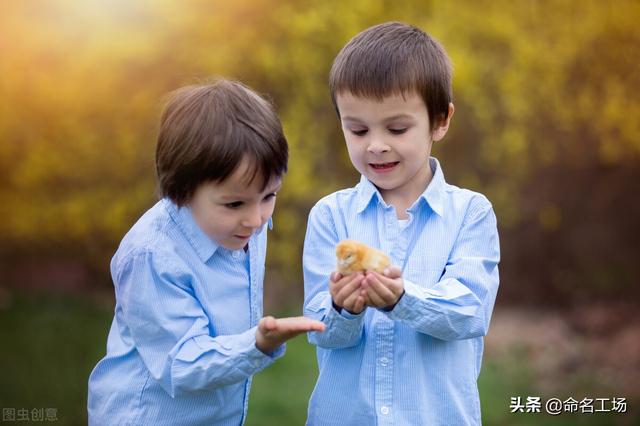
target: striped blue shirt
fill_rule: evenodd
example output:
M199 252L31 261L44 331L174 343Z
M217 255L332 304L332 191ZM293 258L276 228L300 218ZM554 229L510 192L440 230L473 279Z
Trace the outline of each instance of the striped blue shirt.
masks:
M477 379L480 371L483 348L483 337L487 331L498 287L499 244L495 217L491 204L483 195L447 184L438 161L432 157L429 161L434 175L428 187L407 211L409 219L405 227L399 223L394 207L386 204L373 184L363 177L356 187L339 191L320 200L310 212L303 256L305 294L304 315L323 321L327 327L325 333L309 333L309 341L317 346L319 376L308 407L308 425L479 425L481 421ZM334 310L328 288L328 276L336 269L335 244L344 239L354 239L386 252L403 272L405 292L391 312L369 307L357 316Z
M116 295L115 314L108 337L106 356L98 362L89 379L88 411L89 425L241 425L245 418L252 375L269 365L284 352L283 346L271 356L265 355L255 347L256 325L262 315L262 292L267 234L265 227L250 238L248 250L231 251L219 246L198 227L188 207L179 208L167 199L163 199L145 213L125 236L111 262L111 269Z

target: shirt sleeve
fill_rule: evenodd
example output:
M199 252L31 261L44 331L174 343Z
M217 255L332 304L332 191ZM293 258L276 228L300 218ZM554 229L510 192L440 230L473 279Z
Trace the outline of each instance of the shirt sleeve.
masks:
M329 278L331 272L335 270L335 247L339 240L334 224L327 206L318 203L310 212L304 244L303 257L303 264L305 295L304 315L323 322L326 326L325 332L321 333L312 332L308 333L309 342L323 348L342 348L354 346L360 342L362 336L365 311L357 315L350 315L343 309L341 314L333 308L331 296L328 290Z
M462 225L441 279L434 286L430 287L404 280L405 293L393 309L386 313L390 318L404 323L420 332L445 340L453 340L484 336L487 332L499 282L498 266L500 255L499 242L495 215L489 202L482 196L481 201L471 206Z
M191 278L187 266L175 257L156 252L143 252L128 257L114 275L121 319L120 327L127 328L126 332L153 378L173 397L186 393L213 389L245 380L270 364L284 353L284 345L268 356L255 347L256 326L237 335L211 336L209 332L209 320L190 285Z

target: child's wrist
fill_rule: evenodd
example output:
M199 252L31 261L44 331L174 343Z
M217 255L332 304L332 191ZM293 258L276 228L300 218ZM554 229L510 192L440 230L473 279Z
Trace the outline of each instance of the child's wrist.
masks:
M255 347L259 350L266 355L268 355L274 351L277 347L272 347L272 345L268 343L268 339L266 339L263 335L260 330L257 330L256 334L256 338Z
M342 310L344 310L350 314L353 315L358 315L364 311L364 308L358 312L352 311L344 307L338 306L332 299L332 306L334 310L338 313L341 313Z
M396 301L392 304L382 308L383 311L388 312L392 311L395 307L400 301L402 297L403 297L405 293L404 288L402 292Z

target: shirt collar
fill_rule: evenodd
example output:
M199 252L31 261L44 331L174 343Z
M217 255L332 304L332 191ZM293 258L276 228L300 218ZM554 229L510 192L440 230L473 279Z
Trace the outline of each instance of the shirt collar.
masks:
M431 180L425 191L421 194L420 198L424 199L435 213L442 217L444 213L444 194L446 190L446 184L442 170L439 161L434 157L429 157L429 164L433 175ZM417 202L409 209L413 210Z
M359 183L356 187L357 193L357 212L362 213L371 202L371 201L376 195L378 198L378 202L385 203L376 187L363 175L362 175Z
M433 175L429 184L425 190L411 207L409 211L415 211L420 203L420 200L424 200L436 214L443 217L444 207L444 203L445 179L438 160L434 157L430 157L429 162ZM362 213L376 196L379 203L386 204L378 190L365 176L361 176L360 182L357 186L357 212Z
M214 240L207 236L197 224L194 219L190 207L188 206L179 207L166 197L163 202L168 212L183 234L189 242L203 262L207 262L216 252L219 246Z

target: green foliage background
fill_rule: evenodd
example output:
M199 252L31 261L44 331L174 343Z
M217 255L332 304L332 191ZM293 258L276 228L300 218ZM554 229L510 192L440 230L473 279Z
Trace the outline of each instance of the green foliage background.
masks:
M301 1L297 0L205 1L54 1L3 2L0 18L0 143L0 249L3 271L12 283L44 262L65 266L56 274L33 275L31 286L62 285L108 285L107 263L121 237L143 211L155 201L153 158L157 122L164 94L178 87L220 75L242 80L274 100L291 146L290 169L276 209L268 263L270 291L285 303L296 303L300 293L300 251L309 208L322 196L338 188L353 185L357 178L350 166L325 83L332 59L349 38L367 26L387 20L400 20L420 26L444 43L455 66L454 93L457 110L449 136L434 149L450 182L486 193L494 204L500 222L503 251L501 297L511 301L572 300L587 297L616 297L631 286L638 249L631 237L639 231L636 219L640 210L634 185L639 175L640 100L634 94L640 87L640 74L636 70L640 56L640 4L636 1L414 1Z
M155 200L154 157L157 122L166 92L219 75L241 80L274 100L290 144L290 165L276 208L267 261L266 313L299 312L302 305L301 250L309 209L322 196L356 182L327 89L327 76L334 56L351 37L368 26L392 19L420 26L442 42L453 60L455 117L446 139L433 148L450 183L485 193L493 203L499 220L502 254L498 308L528 304L571 314L585 343L576 350L585 354L560 369L592 381L593 387L577 386L584 396L630 396L603 386L603 377L636 377L638 320L626 315L637 310L640 291L637 281L640 160L640 25L640 2L633 0L462 0L439 2L428 0L256 0L234 1L210 0L29 0L0 2L0 340L0 364L11 366L0 379L0 406L59 406L62 424L85 424L86 377L103 351L113 303L108 264L123 234ZM249 424L300 424L315 375L311 348L300 338L293 341L283 362L256 377L249 417ZM541 354L536 345L519 348L527 354L506 359L489 354L480 382L485 422L496 424L638 424L637 415L622 417L515 417L508 413L508 397L538 393L523 364ZM32 292L108 293L98 305L65 298L21 299ZM495 342L511 339L494 330ZM592 312L580 306L603 302ZM576 344L559 336L566 350ZM549 339L534 333L530 340ZM562 327L550 327L551 336Z

